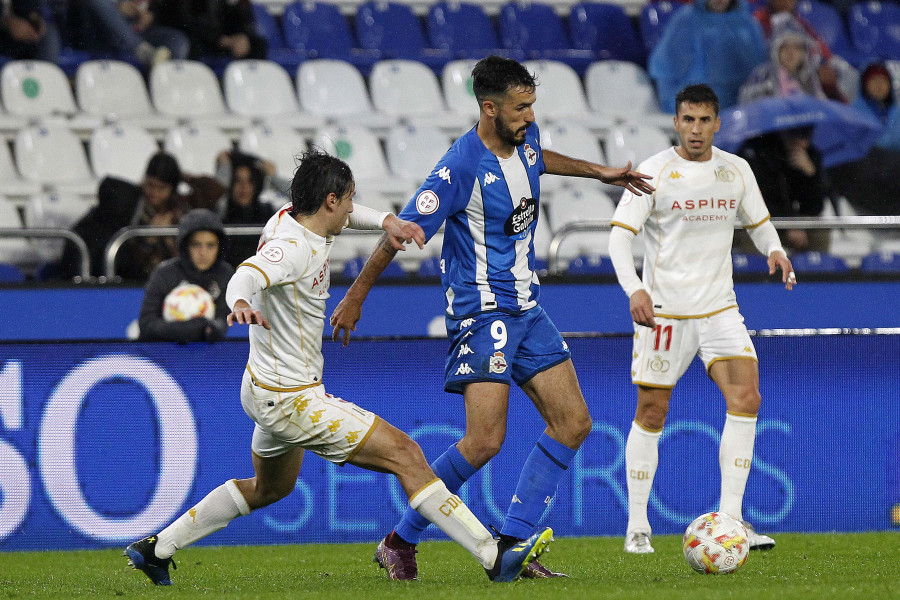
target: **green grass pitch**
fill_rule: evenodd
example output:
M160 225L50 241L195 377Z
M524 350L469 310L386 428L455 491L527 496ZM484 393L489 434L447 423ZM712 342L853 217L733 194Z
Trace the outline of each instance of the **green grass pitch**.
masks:
M449 542L426 542L419 546L419 582L391 582L371 560L375 544L273 546L191 547L177 553L173 587L154 587L144 575L127 567L120 549L62 552L0 552L0 598L140 598L183 599L194 598L241 599L392 600L411 599L484 600L663 599L700 599L739 598L772 600L837 598L900 599L900 532L842 534L778 534L776 548L768 552L752 552L745 566L735 574L715 576L694 573L683 559L680 536L654 537L655 555L625 555L620 537L557 539L543 560L551 568L569 573L570 579L524 580L509 584L490 584L480 566L461 548Z

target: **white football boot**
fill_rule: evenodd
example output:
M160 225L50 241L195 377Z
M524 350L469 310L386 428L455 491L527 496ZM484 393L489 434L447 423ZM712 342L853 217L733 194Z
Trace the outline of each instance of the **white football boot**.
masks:
M750 550L769 550L775 547L775 540L768 536L757 533L752 525L746 521L741 521L747 530Z
M624 546L625 553L644 554L654 553L655 551L651 544L651 536L650 532L644 531L629 531L626 535Z

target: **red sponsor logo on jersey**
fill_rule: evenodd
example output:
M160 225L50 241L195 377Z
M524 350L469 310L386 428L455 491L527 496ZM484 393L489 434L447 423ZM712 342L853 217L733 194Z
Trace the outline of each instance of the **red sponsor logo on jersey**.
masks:
M697 200L689 199L682 202L677 201L673 201L672 206L672 210L693 210L716 209L736 209L738 201L735 198L729 199L702 198Z

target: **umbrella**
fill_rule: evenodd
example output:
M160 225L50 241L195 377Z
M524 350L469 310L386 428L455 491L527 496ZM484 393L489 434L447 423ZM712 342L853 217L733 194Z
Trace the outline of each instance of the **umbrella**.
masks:
M884 126L873 117L862 113L847 105L831 100L821 99L807 95L795 95L786 97L770 97L731 107L721 112L721 128L716 137L716 145L727 152L737 152L745 141L766 133L804 127L813 127L812 143L822 154L824 167L830 167L859 159L865 156L881 134Z

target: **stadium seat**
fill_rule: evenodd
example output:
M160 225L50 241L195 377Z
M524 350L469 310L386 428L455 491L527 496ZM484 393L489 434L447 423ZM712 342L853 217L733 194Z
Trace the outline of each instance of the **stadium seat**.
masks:
M613 128L605 137L604 146L608 163L613 166L625 166L630 160L633 166L637 166L642 161L672 145L671 140L667 134L657 127L639 124L632 122L626 122Z
M151 134L145 130L132 125L116 124L99 128L94 131L88 145L89 158L95 175L99 180L109 175L138 185L142 181L150 158L159 150L159 146Z
M367 257L357 257L345 262L342 273L344 278L348 280L354 280L360 273L365 264ZM392 261L378 278L383 279L407 279L407 274L398 262Z
M298 66L306 57L297 52L288 49L285 43L283 35L275 16L270 12L264 3L252 2L251 5L253 10L257 33L267 40L267 59L278 64L293 74Z
M400 121L417 126L437 126L449 135L456 137L473 126L472 119L466 115L448 111L444 103L442 90L436 75L422 63L404 59L382 60L374 66L369 78L372 101L376 110L392 115Z
M358 69L346 61L331 59L318 59L304 62L298 69L296 80L297 95L301 106L305 111L345 125L363 125L382 135L386 135L388 129L397 123L397 118L393 115L376 111L372 105L364 78Z
M71 129L85 135L101 123L100 119L81 112L77 107L71 86L67 77L60 67L55 64L43 61L27 60L14 60L5 64L0 71L0 90L5 108L11 116L30 120L36 118L44 121L53 120L63 121Z
M867 62L867 56L856 48L851 41L842 15L834 5L818 0L799 0L796 10L799 15L812 25L818 35L826 44L832 52L840 56L854 66L858 68Z
M372 208L378 208L373 203L382 205L381 210L396 211L397 206L405 203L409 196L416 188L414 182L391 176L381 143L373 132L360 125L342 125L323 128L317 133L313 141L313 145L345 161L351 167L361 200L365 198ZM381 201L386 197L389 207ZM419 177L424 178L426 174L422 173ZM376 193L382 197L373 197Z
M68 128L61 124L53 123L28 127L19 131L14 141L14 154L18 170L24 179L41 184L47 188L62 192L68 192L92 196L96 194L97 182L90 168L83 144Z
M430 6L426 21L426 27L430 44L434 48L448 51L453 59L473 58L477 59L490 55L510 56L509 51L503 48L498 35L489 17L480 5L466 2L452 2L440 1Z
M600 164L607 164L601 148L599 137L581 124L558 121L544 126L541 130L541 143L542 147L564 155ZM541 179L541 186L542 194L542 199L548 199L552 204L552 194L571 182L571 178L555 175L545 174ZM595 180L586 180L582 182L589 187L594 187L599 190L604 184Z
M853 5L848 16L850 37L856 49L867 57L876 57L886 60L893 60L900 59L900 6L893 2L882 2L878 0L867 0Z
M545 119L573 121L582 124L596 133L606 132L615 122L608 117L594 112L589 108L581 80L573 68L563 62L552 60L537 60L524 62L527 68L535 74L540 84L534 108L542 123Z
M226 107L219 81L211 68L202 62L190 60L174 60L161 63L153 67L150 73L150 96L155 107L160 113L182 120L215 126L229 133L232 137L237 138L243 128L249 124L249 120L243 116L232 113Z
M215 172L215 163L217 155L221 152L231 150L232 146L231 140L220 130L208 124L189 124L170 129L166 135L163 144L164 150L176 158L183 172L187 174L212 176Z
M374 63L382 57L380 51L361 48L356 44L346 18L337 6L324 2L308 2L296 1L285 6L282 16L282 26L286 48L298 53L305 59L327 58L347 61L364 73L368 73Z
M616 4L596 2L582 2L572 7L569 16L569 28L575 48L592 51L597 60L615 60L630 61L641 65L645 64L646 59L643 45L634 26L622 6Z
M389 132L385 144L387 161L391 171L397 176L406 179L412 186L416 190L431 172L450 146L450 138L434 126L397 126Z
M645 70L639 65L626 61L608 60L594 63L588 67L585 77L585 84L587 100L592 110L611 119L640 122L668 129L673 127L673 115L661 113L653 84ZM628 89L628 93L621 92Z
M841 257L832 254L820 252L804 252L793 254L790 258L794 269L799 275L805 273L840 273L849 271L849 267Z
M224 94L227 106L234 113L242 116L253 122L261 122L298 129L306 135L311 135L316 129L324 124L324 117L301 111L292 80L286 71L277 63L266 60L248 60L233 60L225 70L223 80Z
M523 52L526 58L533 60L539 59L563 61L581 75L590 63L596 59L592 51L575 48L564 28L563 22L552 5L532 2L523 3L512 1L502 7L498 18L501 41L506 49Z
M237 146L241 151L271 161L275 166L276 176L288 179L292 178L297 165L297 157L308 148L304 138L298 132L286 127L277 127L271 124L262 123L246 128L242 133Z
M143 76L136 67L126 62L110 60L91 60L81 64L76 71L75 84L75 91L78 104L82 111L99 119L137 126L146 129L157 139L162 139L166 130L176 124L176 119L171 116L160 115L152 106Z
M552 204L548 208L549 215L544 215L545 220L548 216L554 235L558 233L567 225L585 221L609 221L614 214L615 206L609 196L581 180L575 180L554 195ZM556 268L580 256L608 255L609 228L600 228L595 231L574 232L567 235L561 243L557 252L556 263L551 262L551 268Z
M19 264L29 260L33 255L32 247L26 238L10 237L0 237L0 263ZM0 197L0 222L4 228L23 228L23 223L16 205L5 197Z
M24 223L26 228L44 228L71 229L95 204L95 200L77 194L52 192L37 194L31 198L25 208L24 215ZM34 252L40 262L54 262L60 259L66 241L62 239L52 239L34 238L30 242Z
M594 276L615 275L615 270L609 257L604 255L594 254L589 255L581 255L571 260L566 270L566 274L573 276Z
M474 95L472 71L477 61L476 59L461 59L448 62L443 69L441 80L445 103L450 111L467 116L471 125L475 125L479 119L480 111L477 100Z
M387 2L380 0L364 2L358 6L355 15L356 32L361 46L368 49L381 51L383 59L404 59L421 62L431 68L437 75L445 64L454 57L448 49L434 48L427 47L425 34L419 20L408 5L395 2Z
M5 263L0 263L0 283L23 283L26 279L25 273L17 265Z
M41 186L39 182L26 180L21 177L17 171L11 154L9 149L9 145L5 143L0 143L0 195L4 196L14 201L20 201L24 202L27 198L41 190Z
M683 5L681 3L668 0L652 0L642 6L639 18L639 28L646 52L648 57L659 40L665 27L675 10Z
M871 253L863 257L860 266L861 271L869 273L900 273L900 253L894 252L888 252L877 252Z
M767 258L761 254L749 254L734 252L732 254L732 267L734 273L745 273L749 274L756 273L764 273L768 274L768 265Z

